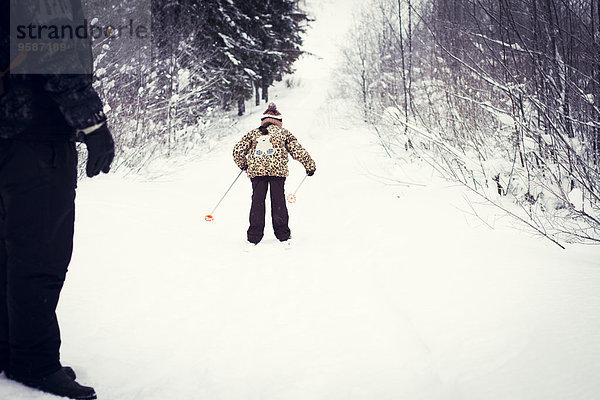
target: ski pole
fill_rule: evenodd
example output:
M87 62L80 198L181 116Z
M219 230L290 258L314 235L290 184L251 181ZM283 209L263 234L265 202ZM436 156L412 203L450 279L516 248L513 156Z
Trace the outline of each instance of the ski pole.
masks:
M231 189L236 182L244 171L242 169L233 182L219 201L212 211L212 212L206 215L205 218L206 221L210 222L214 220L213 214Z
M305 180L308 176L308 174L307 173L301 181L294 193L287 196L288 201L289 203L293 203L296 202L296 194L302 185Z

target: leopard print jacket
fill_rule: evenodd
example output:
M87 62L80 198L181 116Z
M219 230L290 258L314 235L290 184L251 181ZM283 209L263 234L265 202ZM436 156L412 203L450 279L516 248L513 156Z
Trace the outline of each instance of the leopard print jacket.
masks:
M315 163L308 153L298 142L296 138L287 129L274 125L267 126L267 133L263 134L258 128L251 131L242 138L235 146L233 150L233 158L238 167L242 169L247 169L249 178L253 178L257 176L266 176L287 177L289 173L288 166L288 154L301 163L302 163L307 173L316 171Z

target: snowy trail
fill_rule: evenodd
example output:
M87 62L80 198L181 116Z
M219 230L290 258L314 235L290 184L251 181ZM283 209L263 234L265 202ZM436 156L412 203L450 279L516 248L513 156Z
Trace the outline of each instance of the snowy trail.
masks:
M596 399L600 388L600 255L598 248L571 247L566 251L519 231L500 226L492 231L460 210L466 208L461 189L430 181L425 171L389 160L370 129L345 120L339 104L328 99L336 33L341 33L353 7L352 1L330 0L311 4L318 20L306 40L307 49L320 57L303 58L293 79L300 86L287 90L282 86L273 92L285 123L316 160L318 173L307 179L290 209L293 248L285 251L272 235L268 214L264 241L249 253L243 252L251 189L245 176L236 184L209 224L203 219L238 173L230 155L234 143L247 131L256 126L264 107L254 108L234 132L205 157L160 180L148 182L130 180L114 175L82 181L78 190L75 253L58 311L63 335L63 360L77 370L81 381L95 386L100 399L121 400L207 399L216 400L458 399L471 400ZM0 378L0 399L53 399ZM292 159L287 192L296 188L305 171ZM428 185L396 186L383 184L381 175Z

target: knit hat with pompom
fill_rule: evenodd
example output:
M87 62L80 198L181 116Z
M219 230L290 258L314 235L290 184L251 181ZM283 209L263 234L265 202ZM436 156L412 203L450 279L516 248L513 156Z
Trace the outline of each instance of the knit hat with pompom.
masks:
M270 102L267 109L262 115L261 120L263 123L267 122L271 122L280 126L281 126L282 120L282 114L277 110L277 106L274 104L276 103Z

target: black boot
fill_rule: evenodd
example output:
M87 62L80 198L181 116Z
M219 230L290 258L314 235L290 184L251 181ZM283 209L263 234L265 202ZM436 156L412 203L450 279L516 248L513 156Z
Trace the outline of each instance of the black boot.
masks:
M43 378L22 378L11 376L12 379L25 385L55 395L77 400L93 400L98 398L93 388L80 385L69 376L69 373L63 368L56 372Z
M75 380L76 380L76 374L72 367L66 366L65 365L62 369L67 375L70 379ZM7 378L15 380L8 370L0 368L0 374L4 371Z
M76 374L72 367L67 366L63 366L62 369L67 375L69 378L75 381L76 379Z

